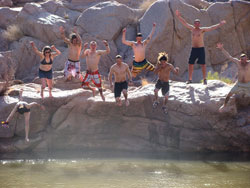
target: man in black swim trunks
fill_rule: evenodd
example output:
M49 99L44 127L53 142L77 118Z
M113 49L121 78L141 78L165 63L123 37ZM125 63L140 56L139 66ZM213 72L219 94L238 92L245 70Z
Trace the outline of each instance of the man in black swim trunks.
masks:
M14 109L13 109L5 122L2 122L2 125L8 127L8 125L10 121L13 117L16 112L17 112L22 115L23 114L25 118L25 141L29 142L29 127L30 113L30 109L35 106L38 106L44 110L45 110L44 106L41 105L35 102L29 103L22 101L22 96L23 90L20 90L19 95L19 102L15 105Z
M203 82L205 86L207 84L206 73L205 57L204 38L204 33L210 31L214 30L218 28L226 23L226 21L224 20L217 24L209 27L200 27L200 21L201 20L197 19L194 21L194 25L192 25L186 22L187 21L183 18L178 10L176 10L176 15L182 24L188 29L192 32L192 49L191 54L189 60L189 65L188 69L189 73L187 84L193 83L192 82L192 77L194 66L195 61L198 59L197 63L201 65L202 69L203 77Z
M109 73L110 88L114 89L113 88L112 77L114 73L115 77L115 82L114 91L116 103L118 106L122 106L122 102L120 98L121 94L122 91L125 99L125 105L128 106L129 106L128 96L127 91L128 87L128 83L126 80L126 75L131 83L132 77L132 76L128 65L122 62L122 57L119 55L117 55L116 58L116 64L112 65L112 66Z
M169 94L169 81L170 73L171 71L177 74L179 73L179 69L178 67L174 68L174 67L172 64L168 63L168 55L164 52L160 53L159 52L157 67L156 65L155 73L158 74L159 78L155 86L155 90L154 91L155 95L155 99L153 104L153 108L155 108L157 107L159 103L158 98L158 93L160 89L162 90L162 94L164 97L164 103L162 107L163 112L167 114L167 109L166 105L168 100Z

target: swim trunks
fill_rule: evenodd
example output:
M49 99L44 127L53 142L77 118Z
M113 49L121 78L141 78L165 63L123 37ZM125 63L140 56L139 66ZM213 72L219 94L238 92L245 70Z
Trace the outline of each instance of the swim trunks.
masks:
M189 59L189 64L194 64L196 60L197 59L198 59L197 64L203 64L201 65L205 64L205 48L203 47L199 48L192 48L191 53Z
M124 90L127 90L128 89L128 85L127 81L123 81L125 82L115 82L114 88L114 92L115 98L117 98L121 96L121 92Z
M150 62L145 59L143 61L139 62L133 61L132 73L134 73L138 74L144 69L151 71L154 71L155 69L154 65L150 63Z
M165 82L158 79L158 80L155 86L155 89L160 90L161 89L163 97L164 96L169 96L169 90L170 86L169 88L169 82Z
M91 81L92 81L93 84L99 89L101 89L102 88L101 83L102 85L101 77L98 70L94 72L88 71L87 69L86 74L82 82L82 86L88 86Z
M67 78L70 74L71 75L74 77L80 78L80 61L75 61L71 60L67 59L69 60L65 63L64 74Z

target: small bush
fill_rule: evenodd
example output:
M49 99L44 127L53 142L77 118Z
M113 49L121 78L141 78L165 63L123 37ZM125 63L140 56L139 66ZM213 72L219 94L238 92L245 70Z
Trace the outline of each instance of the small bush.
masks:
M212 73L209 71L207 76L207 80L219 80L224 82L228 84L233 84L234 83L230 78L222 77L219 76L218 72ZM201 82L203 82L202 80Z
M3 35L4 38L10 41L14 41L18 40L24 36L23 32L22 31L18 25L10 25L10 27L9 25L5 31L4 31L2 35Z
M140 4L139 8L145 10L147 10L153 3L157 1L158 0L145 0Z

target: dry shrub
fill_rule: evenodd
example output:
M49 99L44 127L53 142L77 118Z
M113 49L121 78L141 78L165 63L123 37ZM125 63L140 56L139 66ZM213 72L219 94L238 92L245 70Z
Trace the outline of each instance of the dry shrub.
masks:
M3 35L4 38L10 41L14 41L18 40L24 36L23 32L22 31L18 25L10 25L10 27L9 25L5 31L4 31L2 35Z
M140 9L147 10L153 3L157 1L158 0L143 0L139 7Z

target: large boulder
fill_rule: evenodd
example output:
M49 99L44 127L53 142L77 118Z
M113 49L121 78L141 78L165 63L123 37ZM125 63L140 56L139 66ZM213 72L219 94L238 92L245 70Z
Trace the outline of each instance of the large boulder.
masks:
M6 29L7 27L8 26L12 24L13 23L15 23L16 17L19 12L17 9L5 7L0 7L0 18L1 16L0 23L0 28Z
M13 6L13 4L12 0L1 0L0 3L0 7L9 7Z
M18 23L25 35L27 35L38 39L46 43L51 44L55 43L56 40L60 39L60 36L59 27L62 26L66 25L66 22L64 18L50 13L48 12L38 4L32 3L26 3L21 12L17 15L17 19Z
M115 2L103 2L91 7L84 11L83 12L77 20L76 25L80 26L81 27L87 32L97 37L98 38L108 40L112 40L116 38L120 32L121 32L122 28L131 23L135 23L140 17L142 13L130 8L125 5L118 3L114 1Z
M9 51L5 52L1 52L0 55L0 80L9 81L14 79L15 77L16 65L14 61L12 59L13 53Z

